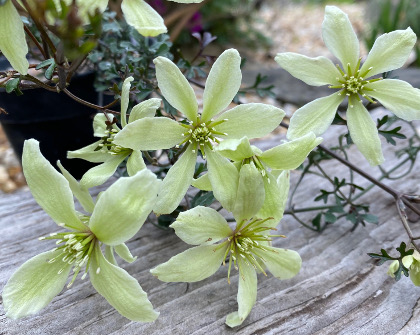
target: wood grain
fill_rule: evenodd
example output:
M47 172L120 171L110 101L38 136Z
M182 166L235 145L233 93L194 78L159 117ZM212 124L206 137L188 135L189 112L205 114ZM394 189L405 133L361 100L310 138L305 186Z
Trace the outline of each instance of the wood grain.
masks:
M150 269L189 247L169 231L163 231L148 223L128 244L133 254L140 257L132 264L118 263L139 281L154 306L161 314L156 322L149 324L131 322L118 314L94 289L88 280L77 280L71 289L66 289L47 307L36 316L16 321L7 319L0 307L0 334L207 334L416 334L420 334L420 311L418 305L420 290L405 277L397 283L386 275L387 266L376 267L365 252L378 252L383 247L390 251L407 239L400 223L391 197L376 187L362 200L371 203L371 212L379 216L379 225L369 224L350 233L352 225L342 220L332 225L322 234L315 233L301 226L290 216L284 217L278 231L288 237L274 241L274 246L298 250L302 257L303 266L299 275L292 279L281 281L271 276L258 275L258 300L247 320L239 328L231 329L224 325L225 315L236 310L237 278L236 272L231 285L227 284L227 268L222 268L212 277L197 283L162 283L149 273ZM12 195L0 195L0 288L4 286L11 274L26 260L53 247L51 241L38 241L38 237L59 230L52 221L38 206L28 191L21 191ZM420 192L420 175L415 168L411 174L402 180L385 182L398 189L410 192ZM296 195L300 206L311 204L320 187L319 180L313 177ZM375 174L377 170L369 166L355 149L350 154L358 165ZM333 175L341 175L342 168L337 162L329 161L321 165ZM279 142L279 137L273 136L256 144L263 148ZM387 160L385 167L395 163L393 152L385 152ZM299 172L293 172L292 180L296 182ZM336 136L333 131L326 139L331 140ZM359 184L368 185L363 179L357 178ZM313 214L300 216L308 221Z

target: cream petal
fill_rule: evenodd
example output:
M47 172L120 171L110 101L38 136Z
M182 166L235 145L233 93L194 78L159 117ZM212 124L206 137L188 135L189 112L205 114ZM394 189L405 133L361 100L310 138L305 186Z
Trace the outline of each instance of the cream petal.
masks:
M222 137L229 139L238 139L247 136L249 139L261 137L266 135L272 131L279 125L285 114L283 110L270 105L258 103L251 103L247 104L243 104L233 108L220 115L216 120L228 119L220 125L215 126L216 130L223 133L227 133L227 135Z
M133 257L129 249L124 242L121 244L117 245L114 247L115 251L118 255L120 257L126 261L126 262L130 263L134 262L137 258L137 256L135 257Z
M123 0L121 6L125 19L129 25L133 26L141 35L154 37L163 33L167 33L167 29L164 24L163 18L148 4L142 0Z
M416 42L416 35L410 27L405 30L398 30L388 33L383 34L377 38L366 60L360 70L362 74L370 68L372 68L365 77L369 77L396 69L402 67L407 60Z
M264 263L268 269L276 278L284 280L285 279L289 279L295 276L299 273L301 267L302 261L300 255L295 251L289 249L285 249L277 248L269 246L264 246L266 252L259 249L254 253L260 258L264 259Z
M348 128L352 139L361 153L363 154L372 167L384 163L384 159L381 148L381 143L379 137L377 128L375 123L362 103L356 102L353 107L348 107L346 115Z
M129 103L129 97L131 85L131 82L134 81L134 78L130 76L124 80L122 87L121 100L121 126L124 127L127 125L127 119L126 115Z
M261 208L265 199L265 194L263 178L261 174L254 164L250 163L251 164L244 164L241 168L239 174L238 190L233 211L233 214L237 222L242 222L242 220L248 220L254 217L254 216Z
M345 69L347 69L347 64L350 64L352 71L354 71L358 62L359 56L359 42L350 22L347 14L342 11L337 7L333 6L326 6L324 20L322 26L322 34L324 42L329 50L339 59Z
M124 160L128 154L122 155L113 155L109 154L108 159L103 163L88 170L83 176L79 184L84 188L88 189L96 186L101 185L107 181L116 171L118 167Z
M333 121L338 107L344 98L344 97L335 93L329 96L317 99L305 105L297 110L292 116L287 134L287 138L290 140L296 139L302 137L311 132L318 136L322 134L326 131Z
M77 199L80 203L86 212L92 213L94 208L94 202L88 190L80 185L78 181L63 167L60 161L58 161L57 164L62 174L67 180L69 183L70 188L73 194Z
M239 267L239 284L237 297L238 305L238 311L229 314L226 318L226 324L230 327L235 327L241 325L246 318L249 314L255 304L257 296L257 277L256 272L252 266L245 264L245 262L238 257Z
M127 172L129 176L133 176L138 172L146 168L146 165L143 159L141 151L137 150L133 150L127 161Z
M166 282L196 282L207 278L214 274L219 268L224 259L224 258L228 245L225 241L222 245L202 245L191 248L173 257L165 263L161 264L155 268L150 270L151 274L160 280Z
M325 57L310 58L306 56L290 52L278 54L275 58L275 61L284 69L289 72L292 76L305 82L306 84L314 86L319 86L331 84L336 86L338 83L337 78L342 76L334 64L330 60Z
M187 149L173 166L169 170L163 181L156 204L153 210L157 215L170 213L175 210L182 200L191 184L195 169L195 165L197 157L197 153L194 153L191 148L187 148Z
M60 258L51 264L48 261L61 254L61 249L56 251L50 251L42 253L26 261L11 277L3 289L2 293L3 303L6 314L6 316L13 319L17 319L37 313L51 302L53 298L61 292L66 282L71 269L72 265L62 262Z
M100 150L95 151L102 142L103 141L99 140L87 146L77 150L67 152L67 158L71 159L76 158L82 159L93 163L100 163L105 161L109 158L110 154L109 153L105 153Z
M62 225L70 229L83 230L87 228L80 221L74 207L73 195L70 188L69 183L44 157L41 153L39 147L39 142L33 139L24 141L22 160L23 171L28 185L34 198L37 202L44 210L57 224Z
M366 86L375 90L367 92L367 94L378 100L384 107L388 109L400 118L407 121L420 120L420 90L411 86L410 84L404 81L393 79L384 79L367 85Z
M26 58L26 54L28 53L28 48L25 37L24 26L22 21L18 13L11 0L10 0L0 7L0 50L11 64L13 68L22 74L26 75L29 67L29 63Z
M114 265L107 261L100 250L98 245L94 251L97 257L92 257L92 263L89 270L90 281L99 294L103 296L120 314L132 321L151 322L155 321L160 314L154 310L152 305L148 299L146 294L141 287L136 279L131 276L124 270L119 267Z
M107 190L103 192L97 201L95 208L90 219L89 227L99 240L104 243L113 246L123 243L135 235L142 226L147 217L150 213L156 201L157 194L161 183L151 171L147 170L142 170L132 177L124 177L120 178L112 185Z
M196 207L178 215L177 219L170 227L174 229L177 236L183 240L186 243L193 245L204 245L213 244L231 235L232 231L223 216L215 210L211 208L200 206Z
M241 161L246 158L250 158L250 157L254 156L254 152L247 137L243 137L240 139L229 139L222 142L216 147L216 151L220 153L223 156L233 161Z
M242 76L240 66L241 62L241 58L237 50L233 49L230 49L225 51L221 54L213 65L207 78L203 96L203 104L202 121L205 122L209 121L212 117L226 108L232 101L239 89L241 84Z
M206 152L208 168L208 174L215 198L219 201L224 208L229 211L233 211L235 203L238 186L239 173L236 167L227 159L216 152L208 150Z
M130 113L129 118L129 123L133 122L140 119L147 117L154 117L156 113L156 110L160 108L162 100L157 98L153 98L144 101L140 103L133 107Z
M158 57L153 61L156 67L156 76L159 88L167 101L176 109L185 115L189 120L194 121L197 119L198 106L194 91L193 89L179 69L172 61L164 57Z
M193 178L191 185L196 188L206 191L212 191L212 188L208 173L206 173L196 179Z
M322 142L322 138L316 137L314 133L310 132L304 136L277 146L262 153L259 157L266 165L273 169L286 170L292 170L299 167L314 148Z
M122 147L137 150L149 150L168 149L173 147L184 140L183 133L187 130L177 122L165 117L154 117L156 118L146 117L127 124L114 138L114 143Z

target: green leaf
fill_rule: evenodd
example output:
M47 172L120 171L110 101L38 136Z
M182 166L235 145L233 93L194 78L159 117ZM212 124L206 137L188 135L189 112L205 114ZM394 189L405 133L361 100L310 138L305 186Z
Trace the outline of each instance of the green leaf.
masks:
M214 198L213 192L201 191L199 191L194 197L191 202L191 208L193 208L199 206L210 206L215 200L215 196Z
M8 93L12 93L10 92L16 91L16 94L19 95L21 95L17 92L20 92L19 88L20 78L15 78L7 81L6 86L6 92Z

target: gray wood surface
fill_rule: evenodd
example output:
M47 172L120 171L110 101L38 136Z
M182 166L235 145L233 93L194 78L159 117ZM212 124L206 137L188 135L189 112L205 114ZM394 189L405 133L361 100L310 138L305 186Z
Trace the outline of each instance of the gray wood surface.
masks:
M371 212L379 216L379 225L369 224L350 233L352 225L342 220L329 227L322 235L300 226L290 215L285 217L279 227L279 233L287 235L287 239L279 239L274 242L274 246L298 250L302 257L303 266L299 275L292 279L281 281L271 276L258 275L258 300L247 320L239 328L231 329L224 325L225 315L236 310L237 278L236 271L230 286L227 282L227 269L223 268L210 278L194 284L160 282L149 273L150 269L189 247L169 231L163 231L148 223L128 244L133 254L140 257L132 264L118 263L139 281L154 306L161 314L156 322L149 324L131 322L118 314L94 289L88 279L76 281L71 289L65 289L50 305L35 316L17 321L6 319L2 305L0 311L0 334L227 334L420 334L420 310L418 306L420 290L405 277L397 283L386 275L387 266L376 267L365 252L378 252L383 247L389 251L407 239L396 213L392 197L375 187L364 200L371 203ZM38 241L38 237L59 230L52 221L38 206L28 191L21 191L15 194L0 196L0 289L4 286L9 277L25 260L53 247L51 241ZM402 180L385 182L402 191L420 193L420 176L417 166L412 173ZM296 195L297 205L309 205L319 189L318 179L307 179L307 184ZM356 150L351 150L352 160L373 174L377 174L378 170L370 167ZM336 162L330 161L322 166L333 175L341 175L342 167ZM279 137L274 135L267 140L261 141L256 145L266 148L279 141ZM392 166L395 162L393 152L386 152L386 166ZM369 185L363 179L357 178L358 184ZM295 181L299 173L293 171L291 180ZM300 216L308 221L312 214ZM336 136L333 131L327 138L332 139Z

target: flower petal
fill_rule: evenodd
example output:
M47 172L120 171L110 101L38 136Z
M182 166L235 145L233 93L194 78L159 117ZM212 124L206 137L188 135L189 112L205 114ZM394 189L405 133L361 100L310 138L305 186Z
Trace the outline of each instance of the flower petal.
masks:
M36 313L49 304L53 298L61 292L66 282L72 266L70 264L63 262L59 259L52 263L47 262L62 253L61 249L56 251L48 251L40 254L26 261L11 277L3 289L2 294L3 302L7 317L16 319L31 315Z
M263 246L268 251L263 251L259 249L254 253L259 257L263 259L265 264L270 272L278 279L289 279L297 275L300 270L302 262L300 255L295 251L289 249L285 249L277 248L269 246Z
M59 168L62 174L67 180L69 183L70 188L73 194L81 204L85 211L92 213L95 205L93 200L90 194L87 189L82 187L79 183L62 165L60 161L57 161L57 165Z
M121 164L128 155L110 155L109 153L108 159L103 163L88 170L83 176L80 182L80 185L85 188L91 188L95 186L101 185L107 181L115 172L120 164Z
M324 57L311 58L297 53L288 52L279 54L275 57L275 61L284 69L294 77L301 80L309 85L316 86L331 84L337 85L337 77L341 77L340 73L333 63L328 58Z
M126 168L127 166L127 172L129 176L133 176L138 172L144 169L146 169L146 165L144 162L141 151L137 150L133 150L127 161Z
M420 264L418 261L414 261L410 267L410 278L414 285L416 286L420 286Z
M154 61L156 68L156 76L159 88L165 98L169 103L171 105L185 115L189 120L194 121L197 119L198 106L195 94L193 89L179 69L172 61L164 57L157 57Z
M245 164L240 168L238 187L236 199L233 211L234 216L237 222L241 222L243 220L249 220L260 210L264 202L265 196L264 184L262 175L252 162L249 164Z
M107 135L105 132L107 129L106 125L106 121L108 120L104 113L97 113L94 118L93 123L94 136L97 137L103 137ZM112 114L108 113L108 117L112 120L114 117Z
M125 19L129 25L133 26L141 35L154 37L163 33L167 33L167 29L164 24L163 18L148 4L142 0L123 0L121 6Z
M234 207L238 187L239 173L236 167L227 159L216 152L208 150L206 152L209 178L212 186L213 192L215 197L226 210L232 211Z
M105 246L105 258L112 264L116 266L118 266L118 264L115 258L114 251L114 247L106 245Z
M153 306L148 299L146 294L141 287L136 279L131 276L124 270L119 267L114 265L107 261L100 250L98 244L94 251L97 257L91 257L92 263L89 269L90 280L95 289L123 316L133 321L151 322L157 319L159 313L153 310Z
M168 0L171 1L179 3L199 3L203 1L204 0Z
M196 179L193 178L191 185L196 188L206 191L212 191L212 188L208 173L206 173Z
M229 314L226 318L226 324L230 327L235 327L241 325L245 319L249 314L255 304L257 295L257 277L256 272L252 266L246 264L239 258L238 258L240 274L239 275L239 284L237 297L238 305L238 311Z
M124 242L121 244L117 245L114 247L115 251L118 255L120 257L126 261L126 262L130 263L134 262L137 258L137 256L133 257L129 249Z
M94 163L98 163L106 161L109 157L110 155L109 153L105 153L100 150L95 151L98 147L100 143L102 143L101 139L87 146L77 150L67 152L67 158L71 159L73 158L77 158L85 160Z
M344 98L338 93L333 93L332 95L314 100L298 109L292 116L287 134L287 138L291 140L304 136L312 131L317 136L323 134L331 124L335 116L338 107Z
M232 101L239 89L241 84L242 76L240 66L241 62L241 58L237 50L233 49L230 49L225 51L221 54L213 65L207 78L203 96L203 104L202 121L205 122L209 121L212 117L226 108Z
M311 151L322 142L322 138L317 138L313 132L291 141L277 146L264 152L259 156L260 160L264 162L268 166L273 169L286 170L292 170L298 168L303 162Z
M129 123L133 122L140 119L147 117L154 117L156 113L156 110L160 108L161 104L161 99L156 98L152 98L144 101L134 106L131 111L129 117Z
M121 100L121 126L124 127L127 125L127 119L126 115L129 103L129 97L131 85L131 82L134 81L134 78L130 76L124 80L122 87Z
M352 139L361 153L363 154L370 164L372 166L380 165L385 161L382 153L381 144L379 137L377 128L375 123L362 103L356 102L353 108L349 107L346 114L348 128Z
M220 245L203 245L191 248L173 257L165 263L161 264L155 268L150 270L151 274L160 280L166 282L196 282L208 278L218 270L224 258L228 244L225 242Z
M271 173L267 173L267 178L264 178L265 199L263 205L259 211L255 216L256 218L265 219L273 216L273 219L268 222L264 222L265 227L270 223L273 227L277 226L278 222L282 219L288 196L289 191L289 187L290 171L283 171L277 179Z
M136 150L149 150L168 149L183 141L184 137L181 135L187 130L175 121L165 117L156 117L154 118L146 117L127 124L114 138L114 143L125 148L130 148Z
M404 81L393 79L385 79L369 84L368 87L374 89L374 91L369 91L368 94L379 101L384 107L388 109L400 118L407 121L418 120L420 119L420 90L411 86L410 84Z
M187 243L193 245L206 245L213 244L231 235L232 231L223 216L215 210L211 208L200 206L194 208L179 214L176 221L169 226L174 229L177 236Z
M347 14L342 11L337 7L333 6L326 6L324 20L322 26L322 34L324 42L329 50L339 59L344 69L347 69L347 64L350 64L352 70L354 71L359 59L359 42L350 22Z
M408 58L416 42L416 35L410 27L405 30L398 30L383 34L377 38L366 60L360 70L362 74L371 67L372 68L365 77L369 77L396 69L402 67Z
M105 191L101 195L97 201L95 208L91 217L89 226L91 230L101 242L113 246L118 245L126 241L136 234L141 227L154 206L160 183L154 174L148 170L142 170L132 177L123 177L119 179Z
M25 37L24 26L22 21L18 13L11 0L10 0L0 7L0 50L10 63L13 68L25 76L28 72L29 64L26 55L28 52L28 48Z
M241 139L229 139L222 142L216 147L216 151L220 153L223 156L233 161L242 161L243 159L252 157L254 154L248 138L243 136Z
M187 148L187 149L173 166L169 170L163 181L156 204L153 210L157 215L170 213L175 210L185 195L191 183L195 169L195 165L197 157L197 154L193 152L191 148Z
M57 224L62 225L71 229L85 230L86 228L81 222L78 217L74 207L73 195L69 187L69 183L44 157L41 153L39 147L39 142L33 139L24 141L22 160L23 171L28 185L31 191L33 196L37 202L44 210Z
M247 104L243 104L233 108L222 114L217 119L227 119L228 121L216 126L215 129L220 132L228 134L223 138L230 139L238 139L246 136L250 139L264 136L271 132L279 125L285 114L283 110L270 105L258 103L251 103Z

